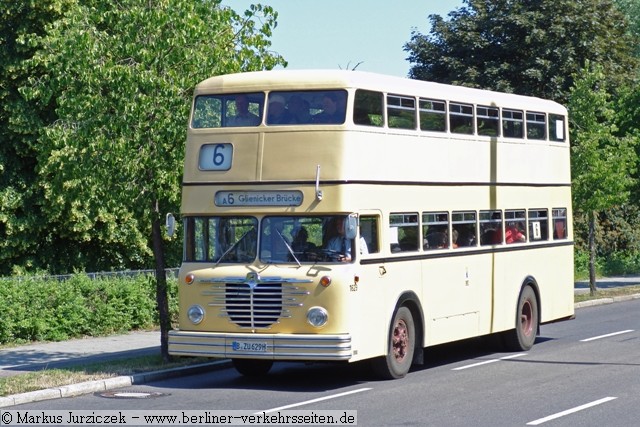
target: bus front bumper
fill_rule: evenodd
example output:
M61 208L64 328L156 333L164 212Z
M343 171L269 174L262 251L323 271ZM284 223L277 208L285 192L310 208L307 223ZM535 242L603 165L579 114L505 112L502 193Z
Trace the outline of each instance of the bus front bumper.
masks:
M346 361L352 358L351 336L347 334L341 335L277 334L238 334L178 331L169 331L168 346L170 355L179 356L264 359L279 360L336 361Z

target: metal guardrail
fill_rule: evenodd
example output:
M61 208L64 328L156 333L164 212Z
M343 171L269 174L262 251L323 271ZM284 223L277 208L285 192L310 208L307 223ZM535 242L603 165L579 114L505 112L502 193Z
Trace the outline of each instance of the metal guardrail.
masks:
M15 280L19 281L36 278L42 280L50 280L65 281L77 275L84 274L93 280L101 278L116 277L133 277L141 275L155 275L156 273L155 269L148 269L144 270L132 270L109 272L103 272L81 273L58 275L45 275L23 276L0 277L0 280ZM166 268L165 273L167 278L177 278L178 274L179 268Z

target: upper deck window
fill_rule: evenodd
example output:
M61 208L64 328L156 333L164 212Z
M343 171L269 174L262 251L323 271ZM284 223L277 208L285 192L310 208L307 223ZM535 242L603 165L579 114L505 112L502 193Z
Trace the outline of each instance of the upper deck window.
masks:
M527 139L542 140L546 139L546 117L545 113L535 112L526 112L527 135Z
M476 111L478 135L491 136L499 136L499 112L498 108L485 106L477 106Z
M264 100L264 93L259 92L255 93L242 93L226 95L201 95L196 97L194 104L191 126L195 128L241 127L244 126L257 126L261 123Z
M427 99L421 99L419 100L420 122L420 130L446 132L446 105L444 101Z
M514 110L502 109L502 128L504 137L517 138L524 138L524 124L523 113L522 111Z
M557 142L564 142L566 139L565 124L564 117L560 115L549 114L549 140Z
M469 134L474 134L473 117L473 106L468 104L450 103L449 106L449 116L450 128L452 133Z
M341 124L345 121L347 93L343 90L330 90L326 91L271 91L268 96L267 115L266 124L271 126L280 125L321 124Z
M416 129L416 102L414 98L405 96L393 95L387 95L387 103L388 125L390 128L411 129Z
M355 94L354 105L354 112L353 119L355 124L371 126L383 126L383 94L379 92L364 90L357 90Z

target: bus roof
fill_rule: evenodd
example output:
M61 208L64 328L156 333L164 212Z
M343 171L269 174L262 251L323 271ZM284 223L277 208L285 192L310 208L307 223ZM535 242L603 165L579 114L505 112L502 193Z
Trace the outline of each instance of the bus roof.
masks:
M214 93L230 93L272 90L282 91L287 90L314 90L344 88L355 88L379 91L392 94L414 96L484 105L526 109L530 111L538 109L552 113L567 114L565 107L553 101L540 98L466 87L405 78L360 71L340 70L273 70L230 74L211 77L198 84L195 89L195 94Z

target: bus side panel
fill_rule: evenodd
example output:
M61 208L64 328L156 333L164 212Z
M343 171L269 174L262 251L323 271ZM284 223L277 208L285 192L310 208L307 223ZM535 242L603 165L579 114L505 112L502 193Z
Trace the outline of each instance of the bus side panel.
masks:
M352 361L385 355L388 347L389 329L397 302L404 292L413 292L419 297L421 293L420 288L422 274L420 262L392 262L358 266L357 274L360 280L351 290L349 299L351 308L349 309L351 330L353 339L354 357ZM418 324L418 319L413 319L417 327L423 326ZM421 342L415 346L424 346Z
M515 328L516 311L517 304L521 288L529 277L534 279L538 287L539 295L540 322L544 323L563 318L569 317L574 314L573 270L573 249L572 245L508 252L499 256L496 266L495 297L495 307L501 307L494 314L494 324L492 332L498 332Z
M491 276L492 264L491 255L487 254L480 255L461 256L446 258L437 258L423 261L425 273L423 301L424 300L427 329L425 339L425 345L434 345L467 338L487 333L489 329L491 320Z

